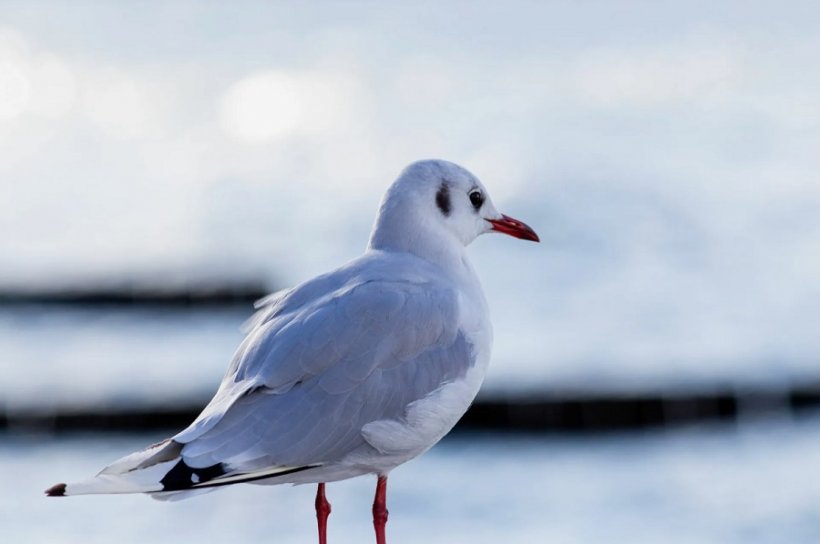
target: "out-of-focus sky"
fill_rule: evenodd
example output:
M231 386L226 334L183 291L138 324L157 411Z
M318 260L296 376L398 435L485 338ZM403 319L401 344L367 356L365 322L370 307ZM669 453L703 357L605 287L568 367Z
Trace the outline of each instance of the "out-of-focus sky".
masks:
M178 278L262 276L283 287L342 263L362 251L382 191L405 164L420 158L441 157L463 164L483 179L500 210L529 222L543 238L540 247L497 237L478 240L471 250L495 314L497 347L492 379L593 385L627 375L631 381L790 381L817 374L820 337L820 8L813 2L520 2L164 2L124 3L35 1L0 4L0 281L7 285L47 285L143 275Z

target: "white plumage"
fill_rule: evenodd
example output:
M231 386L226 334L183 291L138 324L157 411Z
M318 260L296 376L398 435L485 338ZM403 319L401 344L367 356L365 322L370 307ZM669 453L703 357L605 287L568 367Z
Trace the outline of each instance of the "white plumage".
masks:
M262 300L214 398L190 426L166 441L116 461L89 481L51 487L49 495L144 492L161 499L174 499L238 482L265 484L327 482L368 474L384 474L430 448L456 424L478 392L490 357L491 329L485 299L464 248L480 234L494 230L537 241L535 233L527 226L497 212L480 181L458 165L438 160L417 162L409 166L389 188L383 199L366 253L342 267Z

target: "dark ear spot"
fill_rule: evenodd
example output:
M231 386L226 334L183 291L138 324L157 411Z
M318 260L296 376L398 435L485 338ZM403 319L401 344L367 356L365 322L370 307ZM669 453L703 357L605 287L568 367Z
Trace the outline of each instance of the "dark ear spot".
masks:
M451 209L451 204L449 190L448 186L446 184L442 183L436 194L436 204L439 209L444 216L449 216Z

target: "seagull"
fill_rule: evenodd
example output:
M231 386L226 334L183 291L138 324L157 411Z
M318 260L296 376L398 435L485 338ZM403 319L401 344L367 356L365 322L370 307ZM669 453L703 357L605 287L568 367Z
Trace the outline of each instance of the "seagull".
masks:
M95 494L145 493L158 500L174 500L236 484L318 484L315 504L320 544L326 544L330 507L324 484L364 475L377 476L372 514L377 544L385 544L387 478L391 470L428 450L450 431L475 398L489 364L492 336L487 304L478 279L466 255L466 246L483 233L498 232L538 243L538 235L524 223L498 212L481 182L466 169L445 160L424 160L409 165L389 187L381 202L365 253L339 268L261 299L214 398L188 427L172 437L115 461L93 478L73 484L58 483L45 491L48 496Z

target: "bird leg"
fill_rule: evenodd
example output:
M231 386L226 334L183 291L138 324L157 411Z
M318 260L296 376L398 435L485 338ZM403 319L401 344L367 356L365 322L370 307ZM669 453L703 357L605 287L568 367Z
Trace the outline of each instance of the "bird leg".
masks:
M386 544L385 528L388 517L388 511L386 505L386 497L387 475L379 475L378 477L375 497L372 510L373 516L373 522L376 534L376 540L377 544Z
M319 483L318 485L315 503L316 512L318 524L319 540L319 544L327 544L327 520L331 512L331 505L327 500L325 494L325 483Z

